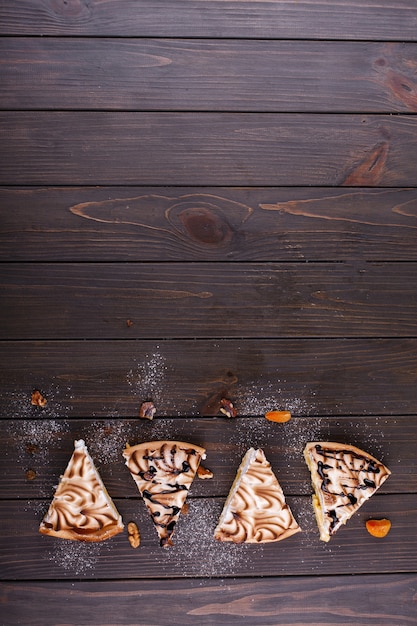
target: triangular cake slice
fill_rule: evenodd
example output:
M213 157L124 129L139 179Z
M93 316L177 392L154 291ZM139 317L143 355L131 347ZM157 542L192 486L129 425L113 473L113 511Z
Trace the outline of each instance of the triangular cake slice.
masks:
M123 453L126 463L151 515L159 536L161 546L166 547L173 545L171 540L176 524L201 460L205 455L205 449L190 443L175 441L153 441L139 444L125 449Z
M299 527L289 507L286 503L283 492L262 449L250 448L244 456L240 465L221 514L214 535L217 540L238 543L264 543L282 540L300 531Z
M312 483L314 490L313 505L320 533L320 540L327 542L340 526L346 523L361 506L367 500L373 495L391 474L390 470L376 458L354 446L332 442L310 442L305 446L304 453L306 462L311 474Z
M99 542L109 538L123 531L124 526L121 518L105 487L83 440L77 440L75 444L75 449L56 489L54 497L46 514L40 525L39 531L43 534L65 539L78 540L89 542Z

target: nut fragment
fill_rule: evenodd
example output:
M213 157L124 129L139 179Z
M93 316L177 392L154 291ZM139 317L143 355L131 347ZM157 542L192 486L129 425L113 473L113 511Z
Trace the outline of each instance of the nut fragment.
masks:
M142 418L152 420L156 412L156 409L153 403L154 402L149 401L142 403L142 404L139 411L139 417Z
M220 412L227 416L228 418L232 418L236 417L237 413L231 401L223 397L220 401Z
M132 548L138 548L140 544L140 535L139 530L135 522L129 522L127 527L128 537L129 542Z
M283 423L288 422L291 418L291 413L288 411L277 411L273 410L275 411L270 411L265 413L265 418L270 421L274 422Z
M35 479L37 474L36 475L36 471L32 469L28 469L26 472L26 478L31 481Z
M34 390L32 393L31 400L31 404L35 406L39 406L39 407L43 408L46 406L47 402L46 398L41 394L39 390Z
M199 465L197 469L197 476L201 479L209 479L213 478L213 472L210 470L200 465Z
M366 528L369 533L373 536L378 538L382 538L387 535L391 528L391 524L390 520L386 519L371 519L366 521Z

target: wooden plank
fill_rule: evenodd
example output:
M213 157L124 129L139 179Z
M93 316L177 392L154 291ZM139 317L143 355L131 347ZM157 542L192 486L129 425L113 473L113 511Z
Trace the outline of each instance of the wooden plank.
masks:
M293 0L270 1L266 0L176 0L175 5L169 0L95 0L91 2L56 2L52 0L3 0L0 7L1 34L63 35L112 35L128 37L147 36L174 36L308 39L360 39L415 40L417 21L417 10L414 0L369 0L365 3L355 0L329 3L323 0L313 2Z
M417 44L348 42L204 40L144 40L110 39L4 38L0 43L0 56L7 61L2 66L2 109L120 110L193 111L320 112L417 112L417 83L413 69L417 62Z
M0 279L3 288L2 305L0 309L0 339L174 338L293 337L412 336L417 334L416 263L402 263L344 264L338 263L302 264L232 264L204 263L182 264L1 264ZM129 326L128 319L136 323Z
M319 188L128 188L82 188L0 189L0 203L3 208L0 230L0 261L194 261L221 260L226 261L363 260L416 261L417 189L359 189L355 190Z
M376 495L363 505L357 514L326 545L319 540L310 497L288 498L288 502L304 531L284 541L262 545L228 545L215 541L212 536L224 502L222 498L189 499L189 514L180 517L172 549L161 550L155 529L142 501L132 499L114 500L125 521L136 520L141 531L141 545L137 552L132 551L125 532L102 544L73 543L40 535L38 531L39 523L49 501L0 500L0 512L3 520L0 547L2 555L2 578L23 580L38 579L48 580L72 578L87 579L157 578L247 576L249 568L252 576L270 576L307 575L313 571L317 576L368 573L414 572L417 554L417 536L415 532L416 504L415 494ZM383 541L371 537L365 529L365 521L374 516L390 518L392 530Z
M219 580L160 580L156 586L154 581L121 581L27 582L2 583L3 610L8 616L8 626L26 623L29 615L33 626L51 626L56 624L57 615L66 624L87 623L91 626L131 626L133 614L137 625L149 626L157 620L158 626L170 626L174 623L194 626L197 621L202 626L239 624L243 618L249 620L252 626L303 626L314 623L324 626L352 625L357 626L391 626L395 624L412 624L415 616L414 595L417 579L416 574L376 574L353 576L333 576L330 586L328 577L312 576L299 578L283 577L278 580L274 577L259 579L252 578ZM396 597L395 604L387 600Z
M417 186L417 118L413 116L305 114L197 113L43 112L11 112L0 112L2 150L0 157L0 184L96 185L100 184L169 185L274 185Z
M192 497L226 497L242 457L250 447L262 447L277 476L286 495L311 495L310 477L303 456L304 445L310 441L330 440L355 445L382 460L393 471L391 476L381 489L381 493L417 493L417 465L413 443L417 438L417 425L415 416L377 417L311 418L295 417L285 425L268 423L263 416L228 420L224 418L169 418L155 417L153 421L113 418L100 420L96 418L83 420L43 419L33 411L33 419L0 420L1 439L9 454L0 456L0 498L25 498L29 499L50 498L59 477L63 472L73 451L74 440L83 438L112 497L138 497L137 489L124 464L122 452L127 442L133 445L140 442L164 439L186 441L204 446L208 458L202 463L214 473L213 480L195 480L190 493Z
M358 416L363 415L392 416L417 414L417 339L299 339L290 340L259 340L143 341L96 341L0 342L1 417L11 419L45 417L53 420L89 416L99 419L137 416L139 404L149 397L154 399L160 417L210 415L217 414L220 397L231 397L240 416L260 416L274 404L299 416ZM44 411L30 405L30 394L36 387L49 399Z

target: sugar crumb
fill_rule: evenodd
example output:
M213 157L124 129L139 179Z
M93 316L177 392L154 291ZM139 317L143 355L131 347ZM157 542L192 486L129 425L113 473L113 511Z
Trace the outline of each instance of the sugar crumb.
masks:
M107 419L109 420L95 421L90 423L84 428L83 437L89 451L95 462L102 464L110 464L122 461L122 454L127 442L132 439L133 433L133 427L132 423L119 419Z
M141 360L136 363L134 368L130 369L127 375L127 381L133 392L141 401L148 400L152 400L156 405L162 401L162 394L167 367L164 358L160 352L154 351L155 352L145 354Z
M222 503L208 499L189 499L189 513L180 519L173 538L174 546L161 552L161 557L165 563L169 563L167 570L171 572L179 562L184 570L180 573L185 576L202 576L209 577L233 574L250 571L262 556L263 546L243 544L238 545L228 542L220 542L214 539L214 530L217 524L222 508Z
M59 539L55 539L48 537L46 540L54 543L47 551L47 557L55 566L78 576L94 571L95 568L103 551L108 552L109 548L102 543L91 543L67 540Z

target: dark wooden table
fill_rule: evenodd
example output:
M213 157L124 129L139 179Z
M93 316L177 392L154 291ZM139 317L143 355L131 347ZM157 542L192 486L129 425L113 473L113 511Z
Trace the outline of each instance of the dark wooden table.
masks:
M416 623L417 500L417 5L415 0L263 1L221 0L2 0L0 7L1 58L0 263L2 300L0 313L1 465L1 624L145 625L199 624L407 626ZM156 438L181 439L205 446L212 481L195 480L189 498L189 512L180 519L173 549L163 550L120 454L125 444ZM38 527L78 438L84 438L111 495L126 522L136 520L143 538L139 550L132 550L124 533L102 544L67 542L39 535ZM319 439L355 444L386 462L393 474L382 488L328 544L320 543L311 505L311 484L301 453L306 442ZM243 453L252 445L264 448L303 532L282 542L258 546L223 545L212 540L213 530ZM369 536L364 524L370 517L388 517L393 526L383 541ZM218 414L218 400L223 396L233 400L239 416L231 421ZM137 419L139 404L152 397L158 411L152 422ZM270 424L262 415L272 408L292 411L288 424ZM31 391L38 388L48 400L44 410L31 405Z

